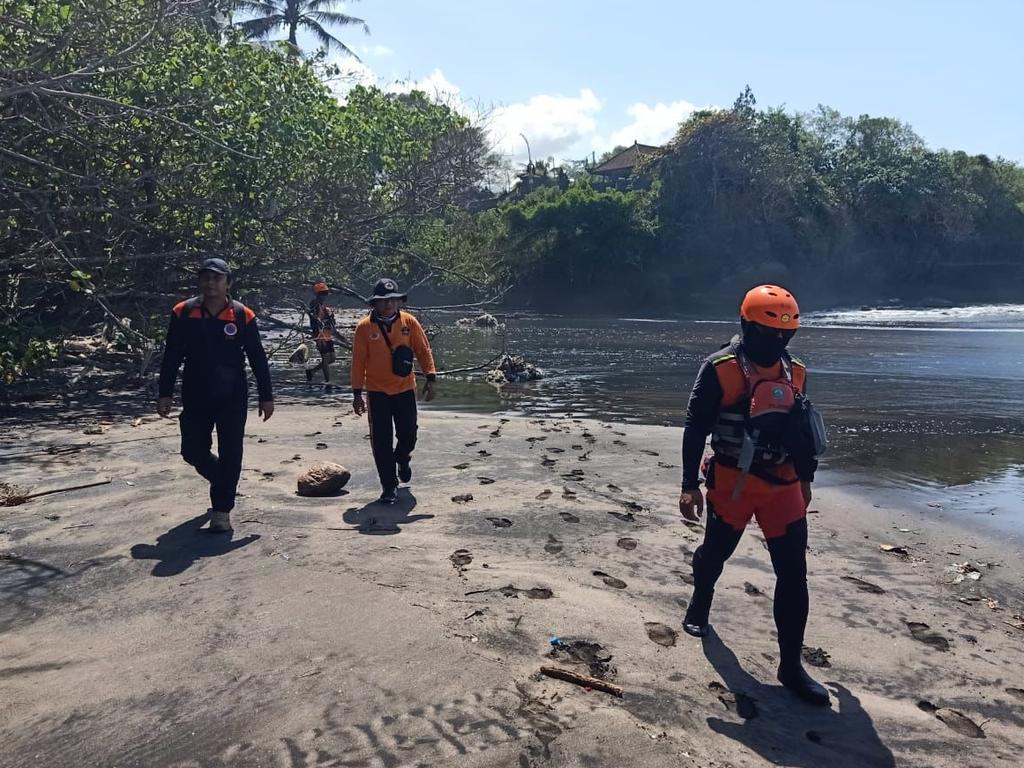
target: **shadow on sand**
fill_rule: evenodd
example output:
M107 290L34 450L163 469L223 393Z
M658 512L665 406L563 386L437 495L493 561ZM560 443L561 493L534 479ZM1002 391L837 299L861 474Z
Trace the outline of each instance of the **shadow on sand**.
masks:
M144 544L137 544L131 547L131 558L138 560L158 560L152 571L153 576L161 577L174 576L182 573L201 559L220 556L242 548L259 539L260 535L252 534L234 540L229 534L212 534L200 529L209 516L205 513L172 528L158 537L156 545Z
M833 697L833 708L838 701L838 710L817 708L802 702L780 685L768 685L757 680L742 668L737 658L712 628L703 642L703 652L731 693L744 695L754 700L757 716L737 722L708 717L708 726L717 733L737 741L773 764L805 768L817 768L821 766L859 768L895 768L896 763L890 750L883 744L868 714L848 689L834 682L826 683Z
M407 488L398 490L398 501L391 506L374 501L361 507L351 507L342 515L345 522L357 528L359 533L367 535L393 535L401 533L401 525L414 523L420 520L431 519L435 516L428 514L410 515L417 503L415 496Z

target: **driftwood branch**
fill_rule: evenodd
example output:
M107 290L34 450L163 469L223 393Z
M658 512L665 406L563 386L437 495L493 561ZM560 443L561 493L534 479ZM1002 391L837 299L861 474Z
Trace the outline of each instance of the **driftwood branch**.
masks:
M104 480L55 489L25 494L21 494L16 492L10 493L4 498L4 506L16 506L24 503L32 499L47 495L66 492L83 489L104 485L111 483L111 479L104 479Z
M558 667L548 666L543 666L540 670L543 675L573 683L582 687L598 690L620 698L624 695L621 687L596 678Z

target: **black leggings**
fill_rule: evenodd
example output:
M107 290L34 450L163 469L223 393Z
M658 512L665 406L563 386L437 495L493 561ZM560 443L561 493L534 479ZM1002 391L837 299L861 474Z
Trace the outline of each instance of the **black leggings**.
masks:
M778 634L781 663L786 664L799 663L809 608L806 559L808 531L806 518L789 524L784 535L766 540L776 577L774 600L774 616ZM704 540L693 556L694 591L688 611L688 621L703 624L707 622L714 594L715 585L723 570L725 563L734 552L743 534L720 519L709 504Z
M397 488L396 463L409 461L417 439L417 411L415 390L410 390L391 396L381 392L368 392L368 415L373 455L382 488L387 489Z

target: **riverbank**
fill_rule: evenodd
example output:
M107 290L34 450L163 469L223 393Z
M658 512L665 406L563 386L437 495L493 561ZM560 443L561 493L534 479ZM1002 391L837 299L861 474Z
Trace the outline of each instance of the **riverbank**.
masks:
M1024 630L1011 625L1022 612L1022 559L1013 545L933 518L928 507L898 509L840 488L823 488L812 503L809 563L813 611L806 641L835 697L831 711L808 709L773 682L776 651L771 613L773 577L759 531L750 529L724 574L712 620L718 632L703 644L676 631L689 592L687 563L701 536L677 517L679 430L568 419L516 419L440 413L423 414L413 484L395 508L380 508L364 423L347 409L283 404L270 423L249 422L246 461L232 542L198 532L206 504L204 483L178 458L176 422L149 417L0 423L5 482L42 490L109 478L109 485L46 496L0 511L0 631L6 633L0 663L0 723L5 765L233 766L568 765L760 766L1013 765L1024 747ZM320 459L338 461L354 471L347 494L330 500L295 497L297 474ZM625 691L621 699L538 676L541 665L575 667L565 649L574 650ZM957 710L982 729L985 739L963 735L971 727L946 711ZM93 421L109 421L100 435L82 434Z

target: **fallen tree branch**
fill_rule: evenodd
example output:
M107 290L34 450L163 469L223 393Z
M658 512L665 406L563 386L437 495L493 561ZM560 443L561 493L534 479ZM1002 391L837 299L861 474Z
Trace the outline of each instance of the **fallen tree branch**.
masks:
M89 483L25 494L20 493L15 490L10 491L4 495L3 502L3 506L18 506L32 499L48 495L89 488L109 484L112 482L110 478Z
M558 667L544 666L539 670L543 675L573 683L582 687L595 689L622 698L624 690L618 686L596 678Z

